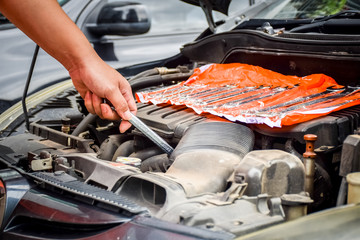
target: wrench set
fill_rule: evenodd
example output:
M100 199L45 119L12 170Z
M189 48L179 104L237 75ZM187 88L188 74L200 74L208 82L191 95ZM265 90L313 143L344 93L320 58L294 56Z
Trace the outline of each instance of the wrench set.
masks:
M219 81L212 79L212 75L208 74L201 78L204 72L196 73L194 78L194 74L188 81L175 85L155 90L138 92L136 95L138 100L145 103L150 102L154 104L165 103L169 103L175 105L185 105L191 108L199 114L206 112L217 116L224 117L231 121L239 121L247 123L267 124L271 127L280 127L284 125L290 125L309 120L341 109L360 104L360 86L340 86L331 78L320 74L299 78L299 81L295 83L294 76L291 76L291 82L286 86L286 75L283 79L276 74L276 78L268 81L274 85L267 85L266 80L263 76L259 77L261 85L255 86L243 84L237 77L236 81L223 79ZM257 77L252 71L249 75ZM262 71L269 71L271 70L259 69ZM245 73L239 73L242 77ZM279 84L276 82L279 78Z

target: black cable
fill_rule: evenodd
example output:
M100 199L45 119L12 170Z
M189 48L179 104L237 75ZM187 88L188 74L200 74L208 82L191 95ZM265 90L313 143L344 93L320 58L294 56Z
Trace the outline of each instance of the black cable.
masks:
M78 125L74 130L71 135L76 136L77 136L82 132L83 132L87 129L88 125L92 123L97 119L97 115L89 113Z
M30 83L35 65L37 57L39 51L39 47L37 44L35 48L32 60L28 75L26 83L24 89L22 100L22 106L26 124L26 129L29 130L30 123L26 105L26 99Z
M184 81L188 79L192 74L192 72L188 72L190 73L177 73L165 75L153 75L139 78L135 79L131 79L130 78L129 83L132 88L133 92L134 92L142 88L144 88L155 85L168 82L177 81Z

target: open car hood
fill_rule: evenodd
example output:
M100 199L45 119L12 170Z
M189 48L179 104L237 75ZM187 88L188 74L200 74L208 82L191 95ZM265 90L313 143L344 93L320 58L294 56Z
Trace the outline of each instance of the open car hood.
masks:
M199 6L202 8L206 16L210 31L214 33L216 32L216 26L212 13L213 10L218 11L224 14L228 15L228 11L231 0L180 0L182 1L191 4Z
M228 9L231 2L231 0L181 0L184 2L195 5L199 6L204 5L206 5L207 8L211 7L212 10L215 10L227 15L228 13Z

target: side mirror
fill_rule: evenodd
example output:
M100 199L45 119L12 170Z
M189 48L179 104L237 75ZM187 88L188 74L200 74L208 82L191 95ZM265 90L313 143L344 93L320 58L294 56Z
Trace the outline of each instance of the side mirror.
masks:
M142 34L148 32L150 28L151 24L149 16L145 6L141 4L137 3L127 2L114 2L112 3L108 3L103 6L99 12L97 18L96 23L87 23L86 26L87 30L92 34L98 37L106 35L117 35L126 36Z

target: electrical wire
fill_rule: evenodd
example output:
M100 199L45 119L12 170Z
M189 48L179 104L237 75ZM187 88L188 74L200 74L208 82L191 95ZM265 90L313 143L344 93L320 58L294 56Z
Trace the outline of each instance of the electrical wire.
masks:
M25 120L26 124L26 129L29 130L30 124L29 117L26 105L26 99L30 83L35 65L39 50L39 46L37 45L36 45L33 56L32 60L28 74L26 83L25 85L23 94L22 99L22 106Z

